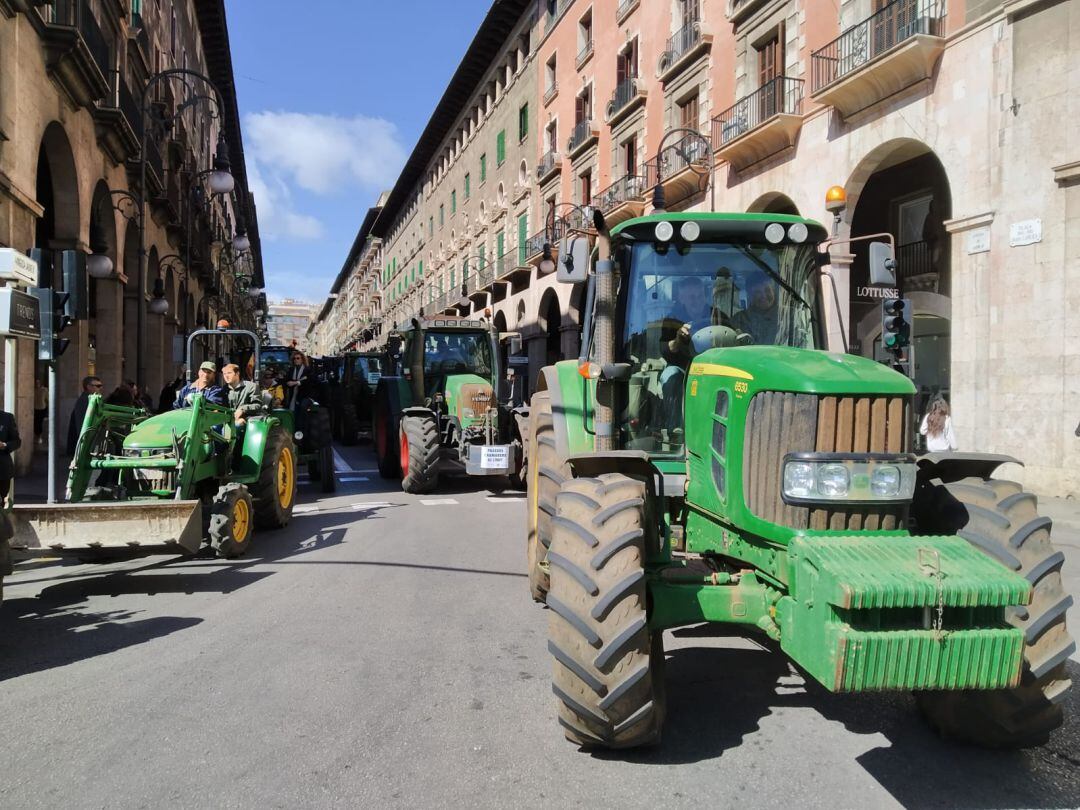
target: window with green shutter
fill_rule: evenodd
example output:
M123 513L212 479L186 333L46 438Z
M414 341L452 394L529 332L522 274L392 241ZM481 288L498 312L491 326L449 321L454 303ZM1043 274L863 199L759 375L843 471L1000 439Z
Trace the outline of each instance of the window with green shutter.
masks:
M464 198L469 200L471 193L471 182L470 174L466 173L464 177Z
M439 210L439 226L441 229L444 225L445 219L445 214L444 205L440 203Z
M462 279L464 283L467 279L469 274L469 259L464 259L462 267Z
M429 219L429 238L433 236L434 230L434 218L432 215Z
M493 260L497 260L505 254L505 232L500 230L496 235L496 251Z
M480 155L479 163L480 181L483 184L486 180L487 167L486 160L486 153Z
M519 111L519 142L525 141L528 135L529 129L529 115L528 102L522 105Z
M478 265L478 269L482 270L486 269L486 246L481 245L478 251L478 256L479 260Z
M423 268L423 261L421 260L419 264L419 275L422 279L424 273Z
M521 215L518 221L518 250L519 266L523 266L526 264L527 252L527 245L528 235L527 230L528 226L527 221L527 215Z
M452 190L451 195L450 212L452 216L456 213L456 190Z
M449 283L451 290L455 287L456 279L455 271L452 267L450 271L450 276Z
M506 145L505 130L500 130L497 135L496 152L496 156L497 166L501 166L505 162L506 156Z

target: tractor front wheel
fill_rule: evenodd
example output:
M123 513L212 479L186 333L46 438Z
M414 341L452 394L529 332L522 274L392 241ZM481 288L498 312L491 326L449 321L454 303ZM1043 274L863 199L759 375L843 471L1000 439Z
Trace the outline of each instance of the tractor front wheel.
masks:
M991 748L1021 748L1045 744L1051 732L1063 723L1063 704L1071 684L1066 672L1066 660L1077 647L1066 629L1066 612L1074 600L1063 588L1061 576L1064 555L1051 544L1051 519L1038 516L1036 497L1014 482L970 477L953 483L930 482L918 491L912 511L920 534L956 534L1033 584L1030 605L1006 609L1006 622L1025 631L1024 654L1020 684L1012 689L917 692L916 700L926 718L943 736Z
M355 403L351 397L347 397L342 404L341 413L341 422L342 444L346 446L352 446L357 444L359 440L359 419Z
M549 576L546 564L546 555L551 542L551 521L555 514L556 498L561 484L570 478L569 466L557 453L550 392L542 391L533 395L530 408L528 442L525 450L527 494L527 561L530 592L535 601L544 603L549 586Z
M412 494L422 494L431 492L437 487L439 475L438 460L440 449L440 439L438 425L434 415L407 415L402 417L400 431L400 450L399 454L403 491Z
M251 541L253 528L254 510L253 500L245 485L233 483L220 486L214 497L210 509L209 537L211 546L220 558L233 558L241 556L247 551Z
M287 525L291 519L296 496L296 448L291 438L278 426L270 430L264 449L260 476L253 490L256 526L261 529L281 528Z
M546 597L550 613L548 648L554 659L553 690L557 698L559 722L568 740L584 747L625 748L658 743L665 712L662 633L651 633L647 623L644 560L647 539L655 534L647 517L645 484L621 474L612 473L595 477L566 481L559 491L551 545L547 557L550 567L550 589Z
M379 474L383 479L391 479L397 477L400 473L397 454L398 446L398 435L389 403L389 396L381 387L377 390L373 418L373 440Z

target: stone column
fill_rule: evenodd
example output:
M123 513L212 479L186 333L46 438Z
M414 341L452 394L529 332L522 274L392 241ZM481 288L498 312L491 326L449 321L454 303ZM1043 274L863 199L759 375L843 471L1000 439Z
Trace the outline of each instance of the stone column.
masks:
M123 357L124 336L123 297L123 286L117 277L91 281L97 286L97 310L95 322L96 371L105 383L109 391L124 378Z
M833 251L831 255L831 263L828 269L829 276L823 279L822 291L826 323L827 349L832 352L844 352L846 343L850 338L851 317L850 308L850 268L855 256L850 253L840 253Z
M532 393L537 387L537 383L541 370L546 363L547 348L547 337L545 333L536 334L534 331L528 338L523 333L523 339L526 343L529 361L528 372L528 383L526 396L530 398Z

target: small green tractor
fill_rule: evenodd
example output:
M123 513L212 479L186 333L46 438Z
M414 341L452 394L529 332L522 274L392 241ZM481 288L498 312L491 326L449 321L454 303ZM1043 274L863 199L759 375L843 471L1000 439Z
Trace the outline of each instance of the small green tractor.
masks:
M766 214L659 213L625 221L608 232L602 217L563 244L558 257L560 280L587 284L582 357L544 368L530 406L527 558L532 596L549 607L549 642L559 723L567 739L583 747L622 748L657 743L665 719L663 630L704 622L726 623L764 634L800 668L830 691L912 690L927 720L947 737L995 747L1040 745L1062 721L1062 705L1070 685L1064 665L1076 647L1065 626L1071 599L1061 584L1062 553L1051 544L1050 521L1039 516L1035 497L993 474L1009 457L968 453L912 455L914 385L906 376L866 358L825 352L822 268L829 263L825 229L806 218ZM886 244L876 244L885 271L896 267Z
M484 321L452 318L440 318L426 321L413 320L411 327L394 335L393 342L400 342L400 375L384 375L379 379L375 395L373 430L379 473L385 478L401 477L403 490L410 493L427 493L436 489L441 473L462 472L477 476L509 476L516 486L522 479L522 433L527 411L507 408L498 402L499 369L498 332Z
M233 410L195 394L191 406L151 416L141 409L106 404L100 395L91 396L67 482L67 504L17 505L12 510L14 529L11 548L29 556L73 555L83 559L100 560L157 553L196 553L206 540L219 556L229 558L241 555L249 548L254 530L284 527L291 520L296 494L297 455L292 412L278 408L247 419L242 427L235 426ZM194 331L188 339L189 370L193 341L203 335L213 340L238 336L252 340L255 369L260 367L256 334L243 330L219 329Z

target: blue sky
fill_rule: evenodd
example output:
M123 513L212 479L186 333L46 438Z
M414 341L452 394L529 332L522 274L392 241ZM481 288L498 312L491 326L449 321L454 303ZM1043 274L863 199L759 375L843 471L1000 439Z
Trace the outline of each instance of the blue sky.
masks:
M364 215L381 190L390 188L489 7L489 0L336 0L308 0L303 4L281 0L228 0L226 7L249 181L256 198L269 297L294 297L321 303L340 268Z

